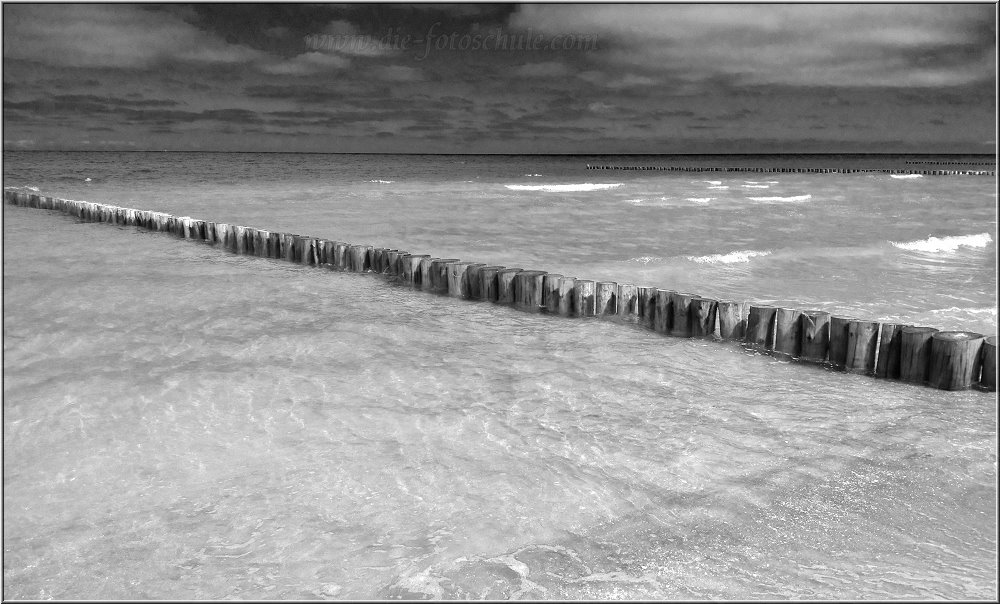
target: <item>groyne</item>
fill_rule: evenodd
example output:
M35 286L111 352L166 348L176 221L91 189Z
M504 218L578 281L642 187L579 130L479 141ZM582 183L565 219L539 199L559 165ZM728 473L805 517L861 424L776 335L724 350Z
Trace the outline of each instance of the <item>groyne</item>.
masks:
M608 281L601 282L517 267L494 266L391 249L172 215L167 213L50 197L24 191L4 190L5 202L13 205L58 211L85 221L135 227L221 247L229 252L279 260L335 270L383 275L406 286L443 295L510 306L523 312L539 312L568 317L592 317L637 325L667 336L683 338L707 338L735 343L806 364L820 364L842 371L950 390L975 389L992 392L996 391L996 337L965 331L940 331L931 327L875 321L814 310L802 310L734 300L719 300L663 288Z
M859 173L878 173L894 175L919 175L926 176L949 175L974 176L995 176L995 170L943 170L939 169L929 170L854 168L838 168L756 167L727 167L713 166L705 167L683 166L629 165L598 165L586 164L586 170L651 171L684 172L770 173L806 173L817 174L838 173L842 174Z

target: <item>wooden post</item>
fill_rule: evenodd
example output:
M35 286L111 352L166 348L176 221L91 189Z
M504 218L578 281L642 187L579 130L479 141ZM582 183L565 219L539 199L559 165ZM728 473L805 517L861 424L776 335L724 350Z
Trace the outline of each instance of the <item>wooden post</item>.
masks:
M221 248L228 249L229 245L229 225L226 223L215 223L215 231L213 239Z
M408 252L397 250L390 250L388 254L388 264L387 271L390 276L402 276L402 257L408 253Z
M495 302L499 302L499 272L506 269L503 267L494 267L488 266L483 268L479 271L480 279L480 290L481 298L486 301Z
M848 354L848 327L853 318L849 317L831 316L830 321L830 334L829 361L835 368L844 369L846 366Z
M718 314L720 337L724 340L741 341L745 338L747 315L747 303L727 300L718 301Z
M930 359L931 336L939 330L934 328L911 326L902 326L901 331L901 346L900 379L912 383L923 384L927 381Z
M516 273L514 279L513 286L515 297L514 307L521 311L530 312L538 312L542 309L543 291L543 284L546 273L543 271L527 270Z
M350 251L350 244L343 242L335 242L334 249L334 263L336 268L340 270L350 270L350 260L351 256Z
M773 348L774 326L776 314L776 307L767 305L750 305L746 326L745 342L756 348L771 350Z
M996 359L996 344L997 340L996 336L989 336L984 342L981 353L981 369L980 388L992 392L996 391L996 380L997 376Z
M677 292L657 288L655 291L653 321L653 330L659 333L669 334L673 317L671 303L671 296Z
M282 254L281 259L288 262L296 262L296 248L295 241L296 235L287 233L282 233L281 238L281 248Z
M845 370L849 372L862 373L873 376L875 370L876 354L878 343L879 322L853 320L848 323L847 352L845 360Z
M962 390L970 388L972 384L979 381L980 351L985 339L982 334L959 331L939 331L931 335L931 357L928 381L930 386L946 390Z
M319 267L328 264L327 255L327 240L320 238L316 238L313 243L315 264ZM258 255L254 249L255 255Z
M268 257L272 259L279 260L284 259L284 252L283 248L284 238L284 234L279 232L275 232L271 231L269 236L268 245Z
M637 315L639 324L651 329L654 328L656 301L656 294L657 288L653 287L641 286L637 288Z
M547 273L543 279L543 302L548 313L554 314L558 313L560 298L559 285L560 281L563 277L563 275L551 273Z
M423 259L431 257L425 254L406 254L401 259L403 281L415 287L420 287L421 283L421 275L420 266Z
M615 282L596 282L595 305L595 314L600 317L614 316L617 315L617 306L618 284Z
M818 363L823 363L827 358L830 346L830 324L831 314L824 311L811 310L800 313L800 360Z
M700 297L694 297L691 301L690 311L691 315L691 335L694 337L710 337L714 335L716 323L717 301L713 299Z
M420 265L420 278L421 289L425 291L432 291L431 275L433 262L439 258L427 257L422 259Z
M574 285L574 298L573 303L575 315L579 317L587 317L594 316L596 311L595 295L596 293L596 281L577 279Z
M891 379L899 379L900 375L901 353L901 329L903 325L891 323L882 323L879 341L879 347L875 377Z
M617 298L617 311L620 318L635 319L638 315L638 309L637 305L638 299L638 291L636 286L632 284L619 284Z
M519 268L508 268L498 271L498 292L497 301L502 304L511 305L515 303L515 294L513 284L515 275L523 270Z
M368 272L371 268L371 257L374 247L370 245L351 245L349 248L351 252L350 270L354 272Z
M691 302L695 295L677 292L673 292L670 296L671 317L669 328L669 334L676 337L691 337L692 333L691 318Z
M303 236L296 236L295 239L296 250L295 255L296 261L305 265L315 265L315 239Z
M776 312L775 341L774 351L795 358L801 357L801 318L802 312L794 309L778 308Z
M563 277L559 279L558 292L558 315L566 317L571 317L576 315L575 302L575 297L576 279L573 277Z
M371 260L371 268L372 272L380 274L385 272L387 265L387 258L386 258L388 251L386 248L373 248Z
M447 264L448 295L459 298L466 299L470 298L470 291L469 282L467 274L469 267L476 263L459 261L455 262L451 262Z
M461 259L449 258L431 258L429 269L429 287L424 288L429 291L447 296L449 290L448 283L448 275L449 273L448 264L452 262L459 262Z
M469 299L479 300L483 300L483 294L482 271L487 268L493 268L498 270L505 267L500 266L475 263L470 266L466 274L466 279L468 283L469 295Z

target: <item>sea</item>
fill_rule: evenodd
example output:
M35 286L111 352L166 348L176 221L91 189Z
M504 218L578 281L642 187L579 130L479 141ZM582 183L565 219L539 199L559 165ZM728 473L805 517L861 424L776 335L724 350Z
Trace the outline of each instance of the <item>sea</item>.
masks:
M3 205L3 597L7 599L995 599L997 595L997 396L975 390L948 392L800 363L721 341L667 337L625 321L556 317L420 292L384 278L228 253L218 247L127 227L86 223L57 212ZM994 335L997 330L997 178L990 176L589 170L586 166L729 167L995 170L994 156L860 155L557 156L4 151L3 187L451 258L852 316Z

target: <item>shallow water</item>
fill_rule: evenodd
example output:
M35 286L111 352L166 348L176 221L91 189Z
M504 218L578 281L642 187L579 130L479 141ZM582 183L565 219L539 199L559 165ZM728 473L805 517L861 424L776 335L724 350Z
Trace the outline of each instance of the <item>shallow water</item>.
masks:
M996 398L979 392L943 392L789 363L721 343L667 338L630 325L524 314L505 307L416 293L371 275L346 274L225 253L217 248L127 228L83 223L51 211L4 207L4 598L548 598L552 599L989 598L996 595ZM413 211L405 221L393 207L405 198L357 183L341 198L269 204L280 192L255 181L216 188L214 198L145 183L134 207L392 246L365 227L364 215L406 225L408 250L552 269L558 240L529 250L516 238L568 228L599 235L600 210L580 206L587 219L557 220L571 201L554 199L543 222L523 222L526 233L497 217L497 190L484 194L492 209L466 204L446 230L430 218L461 197L440 181L426 198L437 209ZM991 243L934 261L879 243L881 278L857 284L856 260L831 261L825 275L845 275L838 288L793 272L810 301L839 301L873 313L906 302L941 327L938 292L895 298L896 266L911 266L927 282L958 282L956 264L983 275L995 252L995 222L971 228L983 209L948 234L928 223L879 239L908 242L937 235L992 233ZM668 270L627 260L648 252L610 236L606 253L581 244L566 263L583 277L614 269L636 277L694 272L692 284L791 288L772 268L790 270L804 262L794 253L727 265L678 260L678 256L729 253L683 229L665 245ZM993 313L966 313L995 331L995 300L974 283L949 292L961 309L993 306ZM77 184L46 193L112 203L126 196L122 184L90 196ZM774 249L760 234L780 218L773 213L740 249ZM858 291L884 281L883 300L862 299ZM422 246L452 227L458 233L440 248ZM469 244L461 229L479 224L483 244ZM504 200L523 211L530 202L524 193ZM821 246L847 236L823 229ZM757 207L733 214L741 220L756 221ZM259 196L242 203L234 192L251 189Z

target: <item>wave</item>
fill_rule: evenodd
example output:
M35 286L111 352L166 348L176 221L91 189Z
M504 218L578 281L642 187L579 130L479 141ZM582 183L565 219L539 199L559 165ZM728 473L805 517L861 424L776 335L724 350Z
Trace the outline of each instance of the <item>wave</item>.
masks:
M888 242L894 247L905 250L923 252L954 252L960 247L984 248L993 241L990 234L985 232L974 235L948 236L940 238L931 236L924 240L905 242Z
M706 188L709 188L707 189L720 190L728 190L730 186L724 185L713 185Z
M807 201L811 199L811 194L805 194L805 195L782 197L748 197L749 200L761 202L796 202Z
M998 312L996 307L968 308L951 307L928 311L933 314L946 314L951 315L962 312L974 315L986 315L996 317Z
M710 185L721 185L723 181L715 180L707 180L703 181L696 181L699 182L706 183Z
M555 192L563 192L586 191L605 190L623 186L623 183L579 183L577 184L547 185L505 185L505 187L511 190Z
M686 259L697 263L708 264L728 264L748 262L754 257L760 257L770 255L771 251L746 250L742 251L736 251L725 254L716 254L696 257L692 256L686 256Z
M910 174L898 175L892 174L894 175L890 175L890 178L897 179L904 179L923 178L923 175L919 174Z
M751 184L743 184L742 187L747 188L762 189L766 189L770 188L770 185L764 184L758 184L755 183Z
M643 264L648 264L652 262L658 262L664 259L660 257L644 256L640 256L642 257L631 258L627 261Z
M709 198L686 198L687 201L690 201L700 203L707 203L715 199L716 198L707 197Z
M395 181L374 179L372 180L367 181L371 183L391 184Z

